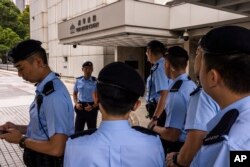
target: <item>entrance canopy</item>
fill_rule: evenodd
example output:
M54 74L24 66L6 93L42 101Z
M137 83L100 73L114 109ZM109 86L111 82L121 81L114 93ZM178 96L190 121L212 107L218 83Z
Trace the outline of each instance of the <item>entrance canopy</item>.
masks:
M224 11L235 13L247 16L250 16L250 0L174 0L176 1L172 2L173 4L177 2L179 3L180 2L190 3L206 7L208 7Z
M183 41L176 32L169 31L169 7L164 5L160 5L138 1L130 0L121 0L116 2L109 5L105 6L71 19L70 20L66 20L58 24L58 36L61 44L76 45L107 46L125 46L138 47L145 46L151 40L156 39L161 41L166 44L175 44L182 43Z

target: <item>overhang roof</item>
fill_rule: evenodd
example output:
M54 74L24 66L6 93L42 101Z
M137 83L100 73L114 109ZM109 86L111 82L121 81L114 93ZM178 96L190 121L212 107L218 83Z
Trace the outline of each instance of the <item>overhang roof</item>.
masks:
M84 14L62 22L58 24L58 36L60 43L65 44L73 45L77 44L81 45L100 46L120 46L143 47L150 41L154 39L161 41L165 44L174 44L183 43L183 39L179 38L179 34L174 31L169 30L169 19L165 19L169 17L169 8L165 5L160 5L138 1L132 0L121 0L114 3L97 9Z
M183 2L188 3L194 4L202 6L207 7L224 11L235 13L247 16L250 16L250 0L175 0L168 5L172 5Z

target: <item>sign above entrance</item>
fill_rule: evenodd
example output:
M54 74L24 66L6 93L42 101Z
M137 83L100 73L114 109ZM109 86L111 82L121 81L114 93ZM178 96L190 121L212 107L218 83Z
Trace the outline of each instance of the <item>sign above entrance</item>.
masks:
M77 27L73 24L75 23L72 23L69 30L70 30L70 34L79 33L77 32L86 31L94 28L98 28L99 26L99 22L97 22L97 18L96 15L94 15L91 17L83 18L78 20L77 23Z

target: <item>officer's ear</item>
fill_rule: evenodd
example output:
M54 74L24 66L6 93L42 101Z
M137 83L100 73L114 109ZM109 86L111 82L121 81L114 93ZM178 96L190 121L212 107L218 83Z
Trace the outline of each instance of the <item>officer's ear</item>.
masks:
M139 100L138 99L131 110L134 111L136 111L141 105L141 101Z
M208 83L208 86L211 88L219 86L221 83L222 85L222 81L223 81L221 77L221 76L217 70L213 69L211 69L208 73L208 81L207 79Z

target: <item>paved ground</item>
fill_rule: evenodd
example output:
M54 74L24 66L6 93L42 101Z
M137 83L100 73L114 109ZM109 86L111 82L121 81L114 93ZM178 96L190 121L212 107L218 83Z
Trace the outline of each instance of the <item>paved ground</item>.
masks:
M7 121L11 121L17 124L27 124L29 121L29 117L28 112L29 104L33 101L34 97L34 90L35 90L34 86L22 80L21 78L17 77L16 72L1 70L0 68L0 125ZM0 167L23 167L24 165L22 161L22 154L23 150L19 146L15 144L10 144L0 139ZM145 118L146 113L145 108L145 102L142 98L142 106L136 111L131 114L131 122L137 125L146 126L149 120ZM70 78L62 78L66 86L71 94L72 94L74 79ZM99 112L98 117L98 126L101 120L101 115Z

